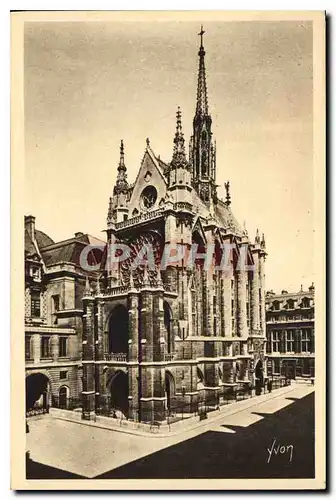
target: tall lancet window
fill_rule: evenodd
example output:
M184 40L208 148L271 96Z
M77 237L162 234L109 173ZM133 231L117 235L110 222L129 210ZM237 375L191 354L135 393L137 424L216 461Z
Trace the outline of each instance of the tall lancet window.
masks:
M207 158L206 151L203 151L202 154L202 161L201 163L202 167L202 171L201 169L202 176L205 176L207 173Z

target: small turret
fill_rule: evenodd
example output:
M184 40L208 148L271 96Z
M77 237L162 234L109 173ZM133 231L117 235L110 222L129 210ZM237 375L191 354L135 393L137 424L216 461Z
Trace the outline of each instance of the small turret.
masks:
M125 164L125 160L124 147L123 140L121 140L120 151L120 156L118 168L117 167L118 172L117 176L116 183L113 190L113 196L110 200L107 219L108 223L112 221L115 222L120 222L128 218L128 206L127 208L129 187L127 180L127 169Z
M255 244L260 245L260 240L261 242L260 237L259 230L257 227L255 239Z
M168 171L169 186L171 190L178 189L191 189L191 169L185 153L185 141L182 129L181 112L180 107L178 107L176 115L176 129L174 141L172 160L169 166L169 173Z

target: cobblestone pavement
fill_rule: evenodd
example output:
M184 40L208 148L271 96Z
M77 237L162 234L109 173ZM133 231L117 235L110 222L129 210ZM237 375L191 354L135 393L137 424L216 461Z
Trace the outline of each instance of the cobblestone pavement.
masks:
M62 477L62 471L88 478L100 476L120 478L157 477L264 477L256 475L257 471L254 467L250 467L252 475L239 476L238 463L240 464L240 472L244 470L243 463L251 459L251 446L255 446L256 440L262 449L262 463L266 463L267 455L267 447L271 448L275 430L279 435L279 421L274 418L283 411L283 425L287 427L282 433L283 438L290 439L291 425L293 425L292 433L297 433L294 408L300 401L304 403L313 391L312 387L302 384L298 384L288 387L288 391L279 390L262 396L230 405L221 411L217 417L195 428L170 437L158 437L136 436L111 430L96 428L54 418L47 415L35 420L30 420L30 432L27 436L27 445L32 463L27 474L44 478ZM232 454L238 454L240 458L235 469L229 467L223 468L224 464L217 457L223 457L231 463L232 459L227 452L230 448ZM279 458L284 458L286 454L277 455L265 471L276 475L267 477L282 477L274 468ZM221 467L217 469L211 461L216 455ZM302 427L314 425L307 420ZM195 467L195 459L198 455L196 462L204 465ZM259 462L254 455L252 464ZM254 442L248 444L250 437ZM313 403L313 395L309 398Z

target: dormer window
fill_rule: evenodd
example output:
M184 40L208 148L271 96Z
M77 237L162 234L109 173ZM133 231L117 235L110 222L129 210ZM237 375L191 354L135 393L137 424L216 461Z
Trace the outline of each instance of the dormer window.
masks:
M294 300L290 299L291 300L288 300L287 304L287 308L290 310L294 309Z
M273 304L273 310L275 311L279 311L280 309L280 302L278 301L274 301Z
M301 306L303 308L309 308L310 306L310 299L306 297L302 299Z

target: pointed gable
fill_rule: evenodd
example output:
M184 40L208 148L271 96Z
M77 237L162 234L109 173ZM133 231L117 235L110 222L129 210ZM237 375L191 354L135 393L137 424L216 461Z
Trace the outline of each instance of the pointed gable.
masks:
M192 233L198 233L201 239L203 240L204 244L206 244L207 240L204 230L203 226L199 217L197 217L192 228Z
M160 199L161 200L165 198L167 191L167 184L162 171L162 168L154 153L148 144L137 176L137 177L133 186L132 194L129 203L129 218L136 214L136 211L141 212L147 211L142 202L142 194L145 188L151 186L155 188L157 194L155 202L149 210L154 210L159 208Z

